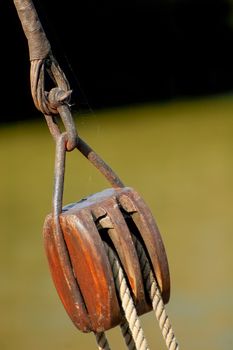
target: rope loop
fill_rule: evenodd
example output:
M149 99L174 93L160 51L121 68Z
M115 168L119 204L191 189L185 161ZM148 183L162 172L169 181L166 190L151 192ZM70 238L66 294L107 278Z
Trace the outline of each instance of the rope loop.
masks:
M32 60L31 63L30 77L31 83L31 90L34 103L37 109L44 114L50 131L55 141L61 133L60 129L58 126L58 121L54 118L60 116L68 136L67 146L66 147L67 151L72 151L77 145L77 132L71 112L69 103L72 92L68 81L64 73L51 53L48 57L49 58ZM47 91L45 90L46 71L56 86Z
M46 115L55 115L59 113L58 108L62 105L66 104L69 106L70 97L72 92L68 81L63 71L62 71L54 57L51 54L47 57L49 58L32 60L31 63L30 77L31 85L31 90L34 103L37 109ZM46 77L45 75L46 71L54 83L55 87L48 91L45 90L45 83Z

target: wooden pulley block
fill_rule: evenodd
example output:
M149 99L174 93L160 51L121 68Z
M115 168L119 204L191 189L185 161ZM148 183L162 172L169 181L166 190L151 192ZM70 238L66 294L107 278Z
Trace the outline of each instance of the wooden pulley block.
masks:
M124 186L118 177L98 155L83 141L79 138L78 146L80 151L96 166L107 179L113 187L105 190L62 208L67 134L65 133L59 136L56 143L55 178L53 201L53 212L46 217L43 231L45 248L53 280L61 300L69 316L77 328L84 332L101 332L112 328L121 323L124 315L118 301L113 275L105 246L105 241L114 249L121 263L131 291L138 314L148 313L152 306L146 294L139 260L134 242L134 235L140 240L149 259L160 288L164 302L168 302L170 290L170 283L168 265L165 251L159 231L148 207L138 194L132 189Z
M88 197L74 204L64 207L62 212L59 216L59 225L55 224L53 214L47 216L44 227L44 234L45 246L53 279L60 297L67 312L74 323L80 330L100 332L111 328L119 324L122 320L121 308L118 303L113 277L103 242L106 241L111 244L117 253L129 282L137 311L140 314L146 313L152 308L146 297L139 262L132 238L132 234L142 241L145 249L149 257L160 287L164 301L167 302L169 298L170 284L168 267L165 250L158 229L148 208L142 199L133 189L125 187L114 189L108 189Z

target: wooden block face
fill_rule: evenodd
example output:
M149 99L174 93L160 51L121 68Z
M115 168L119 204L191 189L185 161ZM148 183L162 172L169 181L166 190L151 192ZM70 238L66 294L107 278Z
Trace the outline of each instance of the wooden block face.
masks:
M61 216L61 225L66 244L68 249L74 273L81 291L92 325L92 329L98 332L109 329L117 325L121 320L121 315L116 294L114 282L111 269L103 243L94 222L91 212L86 209L82 209L76 214Z
M90 319L76 280L73 273L73 269L70 263L70 259L62 233L56 229L52 215L51 214L46 217L43 232L45 249L49 264L51 274L56 288L60 298L69 316L77 328L84 332L90 332L92 329Z

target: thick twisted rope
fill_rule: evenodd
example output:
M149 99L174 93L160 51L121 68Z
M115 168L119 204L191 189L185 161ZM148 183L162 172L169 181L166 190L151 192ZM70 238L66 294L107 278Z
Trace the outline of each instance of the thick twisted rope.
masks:
M130 345L130 349L133 349L133 345L132 341L134 342L137 350L149 350L145 336L142 328L140 322L135 306L128 287L126 279L125 279L123 270L114 251L105 243L104 243L112 270L116 288L120 298L122 306L128 326L132 336L132 340L128 338L131 336L125 325L123 328L124 333L127 337L126 344L128 343Z
M142 245L136 237L133 234L132 236L138 256L143 277L144 281L145 281L146 289L151 299L152 305L154 311L164 338L166 345L169 350L179 350L179 346L176 340L171 324L167 315L160 291L154 275L151 268L150 263L147 257Z
M105 243L105 246L113 272L116 288L119 294L119 296L122 302L122 307L125 313L125 319L121 324L121 330L127 346L129 350L137 350L148 349L147 343L143 333L137 313L125 278L123 270L114 251ZM175 337L171 324L167 315L160 291L154 275L151 268L150 264L143 247L139 240L133 235L132 236L137 252L145 285L151 301L157 319L168 350L179 350L179 346ZM104 333L98 333L96 336L99 350L110 350L107 339Z
M127 346L128 350L137 350L131 331L129 327L129 325L126 319L124 319L120 325L122 334L124 338L126 346ZM99 350L110 350L110 347L108 341L104 332L99 332L101 333L95 333L96 340L98 347Z

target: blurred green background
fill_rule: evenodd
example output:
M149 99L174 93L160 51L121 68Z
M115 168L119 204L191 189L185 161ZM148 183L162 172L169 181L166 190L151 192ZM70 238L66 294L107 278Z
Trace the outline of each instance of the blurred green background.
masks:
M233 348L233 281L232 277L233 265L232 249L233 243L233 222L232 209L233 187L233 117L233 95L194 100L176 101L161 104L150 104L132 107L104 110L88 116L76 116L76 123L80 134L111 166L127 184L138 190L153 212L163 237L169 261L172 285L170 302L167 309L178 339L181 349L197 350L229 350ZM1 225L0 264L1 281L0 288L0 350L37 350L92 349L96 348L94 337L77 331L64 311L51 280L43 247L42 228L45 216L51 209L53 181L54 145L43 119L34 122L0 125L0 154L1 164L0 199ZM109 185L92 165L75 151L67 155L67 167L64 204L78 200L87 195L104 189ZM151 349L165 349L155 317L150 313L141 318ZM113 349L124 349L118 328L107 332Z

